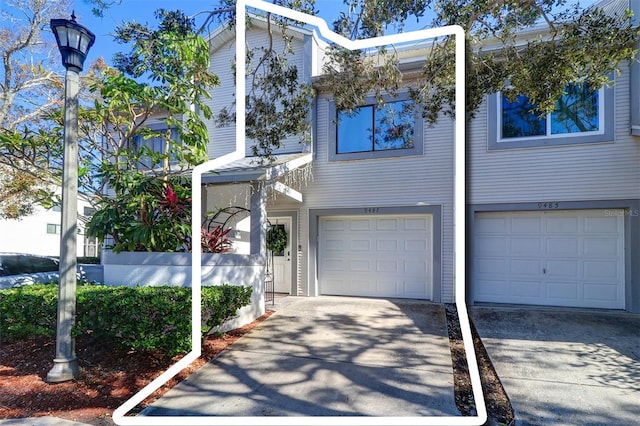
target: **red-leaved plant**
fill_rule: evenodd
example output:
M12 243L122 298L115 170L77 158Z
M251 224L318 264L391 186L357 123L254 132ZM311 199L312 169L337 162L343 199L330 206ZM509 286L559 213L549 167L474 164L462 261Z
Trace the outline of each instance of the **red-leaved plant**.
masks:
M218 225L210 231L205 228L202 228L201 235L201 244L203 253L224 253L232 251L232 241L226 236L231 230L231 228L223 229L221 225Z

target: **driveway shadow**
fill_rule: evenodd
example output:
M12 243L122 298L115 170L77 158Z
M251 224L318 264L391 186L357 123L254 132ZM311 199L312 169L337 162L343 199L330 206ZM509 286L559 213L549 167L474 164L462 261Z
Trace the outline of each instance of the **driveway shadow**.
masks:
M148 416L405 416L459 416L453 395L452 368L443 306L426 302L402 302L374 299L327 297L302 298L279 310L213 361L196 372L140 414Z
M537 308L531 307L477 307L470 308L470 314L486 348L510 398L520 424L627 425L637 423L640 413L640 316L621 312Z

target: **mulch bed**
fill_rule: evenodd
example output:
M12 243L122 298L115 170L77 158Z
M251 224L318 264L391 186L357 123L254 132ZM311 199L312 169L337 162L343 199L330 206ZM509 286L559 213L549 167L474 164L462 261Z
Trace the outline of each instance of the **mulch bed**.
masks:
M76 341L76 352L83 374L78 380L56 384L46 383L45 378L52 365L56 342L52 339L35 339L6 344L0 346L0 419L47 416L54 416L98 426L114 426L111 416L114 410L178 361L181 357L169 357L159 353L142 353L109 346L85 336L79 336ZM483 392L489 418L487 424L514 425L514 416L510 401L497 375L473 324L471 324L473 339L481 377ZM466 416L475 415L476 408L455 304L445 304L453 365L455 401L460 413ZM268 312L250 324L220 336L209 336L203 345L202 356L164 385L135 409L134 413L150 404L272 314Z
M469 319L474 346L488 418L486 425L515 425L515 418L512 406L482 342L472 321ZM469 416L477 414L464 344L462 337L457 309L454 304L446 304L445 307L454 375L454 395L457 407L463 415Z

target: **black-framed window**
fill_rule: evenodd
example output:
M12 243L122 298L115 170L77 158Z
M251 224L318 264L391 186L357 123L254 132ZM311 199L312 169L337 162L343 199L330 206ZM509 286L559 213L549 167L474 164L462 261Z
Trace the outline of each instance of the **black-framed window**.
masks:
M372 97L367 104L358 107L352 111L338 111L331 102L330 115L332 119L330 137L329 160L348 160L393 157L423 154L423 130L422 119L413 102L405 95L394 99L386 99L384 104L378 105Z
M489 134L488 149L523 148L541 146L549 146L613 141L613 89L591 90L588 85L573 84L566 87L566 93L556 104L554 111L547 114L541 114L525 95L518 95L514 101L499 93L489 97Z

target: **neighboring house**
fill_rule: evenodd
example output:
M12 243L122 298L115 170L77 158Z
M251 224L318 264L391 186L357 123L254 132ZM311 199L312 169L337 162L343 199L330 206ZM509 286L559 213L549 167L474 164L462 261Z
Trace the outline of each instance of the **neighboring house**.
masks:
M523 114L526 97L510 104L498 94L489 95L467 128L467 235L466 296L468 303L497 303L615 309L640 312L640 68L637 63L617 77L615 87L587 97L574 87L563 100L566 105L579 100L582 106L573 122L561 114L551 114L543 120ZM312 114L313 142L307 146L294 139L285 141L272 165L260 165L251 156L203 175L203 212L230 207L249 208L252 220L283 227L289 235L288 247L274 257L276 292L306 296L335 295L423 299L446 303L454 302L453 184L454 122L444 117L431 127L418 115L402 114L403 102L409 102L403 90L384 112L364 104L354 117L339 120L331 95L318 86ZM223 84L213 90L211 104L214 114L230 104L234 91L234 77L229 66L235 54L234 31L220 30L210 37L212 71L219 76ZM325 44L309 29L292 30L296 64L303 80L311 82L321 73ZM213 121L209 122L209 158L217 158L234 150L234 127L218 128ZM248 225L233 234L241 254L264 256L264 250L255 244L246 244ZM258 18L247 32L247 45L258 46L264 42L265 24ZM409 76L426 52L418 49L403 51L403 66ZM375 144L362 123L365 118L389 136ZM397 117L398 135L386 127L389 116ZM628 6L624 0L602 2L609 7Z
M61 217L60 206L57 205L50 209L45 209L40 206L35 206L33 214L14 220L0 220L0 252L8 252L32 254L58 257L60 253L60 241ZM79 194L78 201L78 225L77 256L87 256L91 257L98 256L99 247L95 238L86 237L86 224L93 213L93 209L86 195Z

